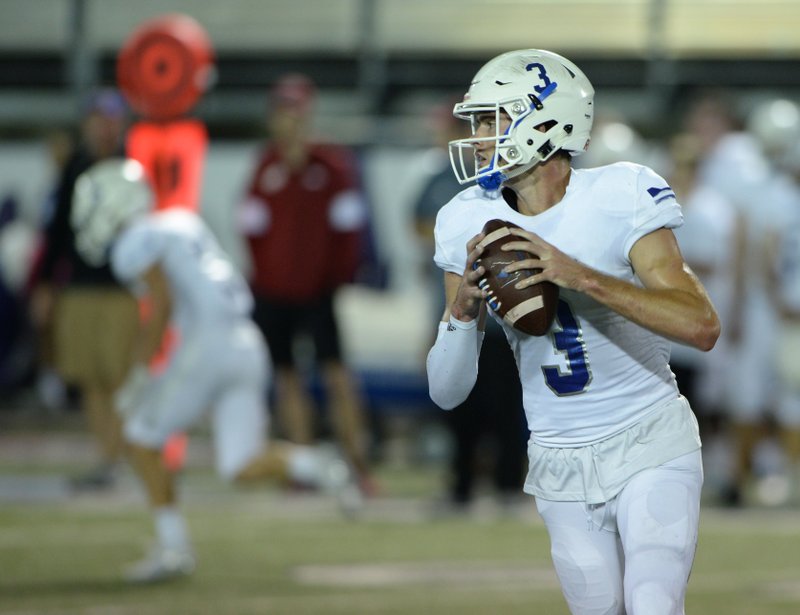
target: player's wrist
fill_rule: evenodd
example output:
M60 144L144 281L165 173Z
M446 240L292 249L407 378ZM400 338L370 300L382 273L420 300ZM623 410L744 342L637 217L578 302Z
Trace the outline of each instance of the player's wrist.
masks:
M455 319L464 324L471 322L475 323L477 320L478 310L476 309L474 314L467 311L463 309L457 304L453 304L450 311L450 318L451 320Z
M594 271L587 268L576 277L576 279L572 289L594 297L608 288L608 283L607 279L601 279L601 275Z
M461 318L457 318L452 312L449 319L449 323L454 327L461 330L471 330L477 328L477 319L473 318L469 320L462 320Z

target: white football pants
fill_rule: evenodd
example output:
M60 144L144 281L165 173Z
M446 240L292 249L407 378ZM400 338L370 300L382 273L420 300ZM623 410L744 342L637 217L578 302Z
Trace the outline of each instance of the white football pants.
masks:
M683 615L685 592L696 549L699 519L700 497L703 478L701 454L699 450L635 475L617 496L604 504L588 505L584 502L565 502L536 499L537 507L550 535L552 560L572 615Z
M248 318L230 323L219 323L182 334L165 371L156 381L141 407L126 422L123 430L128 441L151 448L160 448L172 434L195 426L211 412L212 427L217 471L223 478L230 480L264 450L268 420L265 398L271 372L268 350L259 330Z

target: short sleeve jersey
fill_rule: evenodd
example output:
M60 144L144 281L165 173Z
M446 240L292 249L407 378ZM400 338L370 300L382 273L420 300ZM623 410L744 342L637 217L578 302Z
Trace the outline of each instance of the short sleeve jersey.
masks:
M548 333L540 337L528 336L501 322L516 357L523 389L524 405L532 439L543 446L582 446L600 441L635 424L658 405L678 397L678 390L668 364L670 341L643 328L583 294L561 288L556 318ZM465 266L467 241L481 231L486 221L495 218L507 220L537 234L568 255L605 274L639 284L628 254L634 244L643 236L660 228L673 228L682 224L682 212L668 183L649 168L626 162L593 169L573 169L564 199L539 215L525 216L511 207L500 195L489 194L476 187L466 189L444 206L437 217L435 262L442 270L462 275Z
M146 215L125 229L114 244L111 254L111 265L116 276L131 285L155 264L161 265L170 287L177 326L184 330L194 327L223 322L235 317L249 314L252 307L252 298L247 285L202 219L190 211L179 209L171 209Z

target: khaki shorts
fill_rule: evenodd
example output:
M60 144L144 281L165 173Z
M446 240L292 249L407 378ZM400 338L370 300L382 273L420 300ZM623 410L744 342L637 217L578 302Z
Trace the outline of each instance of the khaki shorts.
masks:
M54 323L54 349L56 368L66 382L80 386L97 385L115 389L121 384L129 367L136 333L138 329L138 305L132 295L124 289L86 289L80 288L63 290L56 301Z

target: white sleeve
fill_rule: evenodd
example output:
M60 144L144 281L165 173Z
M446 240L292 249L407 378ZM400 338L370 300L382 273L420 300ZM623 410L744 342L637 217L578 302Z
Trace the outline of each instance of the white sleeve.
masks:
M624 254L629 254L634 244L642 237L660 228L674 229L684 224L681 208L672 189L664 179L648 167L640 166L636 177L634 210L629 222L630 227L623 246Z
M149 226L141 224L124 230L113 245L111 255L111 265L114 275L121 281L125 283L132 282L159 260L163 247L163 238L157 233L152 232Z
M436 340L428 355L426 363L430 398L442 409L451 410L465 401L475 384L478 373L478 358L484 334L477 329L477 320L463 322L451 317L449 322L440 322Z

